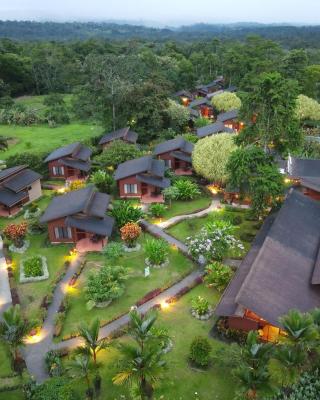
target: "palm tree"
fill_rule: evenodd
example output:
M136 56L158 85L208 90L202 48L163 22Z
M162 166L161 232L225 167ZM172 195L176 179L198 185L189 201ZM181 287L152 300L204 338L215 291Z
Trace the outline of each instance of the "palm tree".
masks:
M121 343L119 347L122 357L121 370L113 379L113 384L120 385L137 386L142 400L149 400L153 398L154 387L155 383L159 380L166 366L166 364L163 358L164 354L157 344L150 344L144 345L143 349L138 345L127 344Z
M67 369L71 370L72 374L73 377L77 377L84 378L86 382L87 386L87 393L88 397L92 398L93 396L93 391L91 385L90 375L92 368L91 362L88 354L79 354L74 357L74 358L69 364L69 368Z
M242 361L246 363L254 369L258 368L262 365L266 365L267 361L268 361L273 350L273 345L270 343L265 343L259 342L259 337L257 331L250 331L247 336L246 343L241 349L241 357Z
M270 378L267 365L254 369L245 364L244 364L236 369L235 374L240 381L242 389L245 393L246 398L251 399L257 399L259 389L267 389L271 388L269 381L270 381Z
M12 354L14 361L18 360L18 351L19 347L24 346L24 340L31 328L29 323L23 319L19 304L11 307L3 313L2 321L0 323L0 336L2 340L9 344Z
M130 334L136 341L142 350L148 340L156 338L152 332L152 328L157 318L157 314L153 313L146 314L145 316L141 316L137 311L132 311L130 314L131 325L130 328Z
M297 310L290 310L287 315L280 318L280 322L287 334L288 342L294 346L300 346L308 351L310 351L314 347L315 341L318 337L318 333L312 315L307 313L302 313Z
M299 375L299 370L304 363L306 359L306 354L301 348L297 348L297 349L292 346L284 344L277 347L276 352L275 350L274 358L280 363L281 367L279 370L281 373L281 385L286 386L294 383Z
M99 339L100 319L95 319L91 325L82 324L79 329L79 335L83 338L85 343L84 346L78 349L78 353L86 353L92 356L95 368L97 365L97 354L108 346L108 343L106 339Z

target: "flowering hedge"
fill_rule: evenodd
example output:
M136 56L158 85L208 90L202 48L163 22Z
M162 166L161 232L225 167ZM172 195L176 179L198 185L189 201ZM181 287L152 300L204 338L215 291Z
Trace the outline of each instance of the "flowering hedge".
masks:
M28 226L26 222L23 222L19 224L10 224L6 226L3 232L6 238L7 238L13 242L16 247L22 247L23 245L23 240L27 234L27 230Z
M139 225L138 224L133 222L126 223L120 230L121 235L121 239L129 246L127 247L134 247L135 244L141 233L141 229Z
M217 260L221 261L227 254L229 250L237 248L240 250L244 249L243 244L232 235L233 227L228 221L213 221L215 222L208 223L200 232L197 237L187 237L187 243L190 254L197 260L200 256L204 257L206 261Z

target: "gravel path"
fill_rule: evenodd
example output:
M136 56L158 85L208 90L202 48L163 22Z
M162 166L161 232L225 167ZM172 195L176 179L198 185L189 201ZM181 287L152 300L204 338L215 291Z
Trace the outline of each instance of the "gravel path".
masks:
M3 252L3 242L1 236L0 239L0 319L4 311L12 305L12 300L8 274L6 261Z

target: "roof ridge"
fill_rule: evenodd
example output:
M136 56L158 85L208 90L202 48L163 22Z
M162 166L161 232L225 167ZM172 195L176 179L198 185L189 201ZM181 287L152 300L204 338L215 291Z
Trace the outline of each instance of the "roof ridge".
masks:
M92 189L91 190L88 197L87 202L86 200L85 205L83 211L86 215L87 214L90 208L90 206L95 195L96 194L95 189L93 185L89 185L88 188Z

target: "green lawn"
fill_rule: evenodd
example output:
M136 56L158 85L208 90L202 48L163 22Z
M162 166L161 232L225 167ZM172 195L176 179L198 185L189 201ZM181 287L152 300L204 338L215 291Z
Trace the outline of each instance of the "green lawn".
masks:
M221 210L215 211L204 217L199 218L195 218L183 221L167 229L168 233L178 239L184 242L187 237L196 235L203 227L206 223L212 220L219 218L224 218L236 216L241 216L243 222L239 225L235 226L235 237L241 240L245 247L246 252L250 247L250 241L245 241L240 239L240 235L245 232L255 235L257 232L256 221L248 221L245 219L249 212L245 210L240 210L230 211L223 209ZM230 256L234 256L231 251Z
M2 342L0 342L0 360L1 358L0 367L0 378L6 377L12 374L11 363L11 358L8 347Z
M86 277L92 268L98 268L106 262L102 254L91 254L87 256L88 263L79 280L78 287L70 296L70 309L67 314L63 327L62 337L76 331L80 321L88 322L97 317L106 322L128 311L130 307L150 291L159 288L169 285L177 281L182 276L191 271L194 267L192 262L175 249L171 249L169 254L170 264L167 268L151 270L151 274L148 278L144 278L145 258L143 247L145 240L150 237L146 234L143 234L140 240L142 247L141 251L123 255L117 263L130 268L130 276L126 283L126 290L124 295L120 298L112 303L109 307L102 309L94 309L89 312L86 308L86 301L83 288L86 282Z
M25 398L24 394L23 394L22 390L16 390L12 391L0 392L0 400L24 400Z
M66 145L73 142L86 139L100 135L103 131L101 127L96 125L75 122L67 125L62 125L55 128L51 128L46 125L40 125L28 127L0 125L0 135L7 136L14 140L9 141L9 148L4 151L0 151L0 159L5 159L14 154L26 152L47 153L60 146Z
M168 207L163 216L163 219L166 220L175 216L194 213L203 209L208 208L211 203L212 199L210 196L203 194L202 196L194 200L186 201L173 201L171 206L168 206Z
M201 284L168 309L160 313L157 325L167 329L173 341L174 346L172 351L166 355L168 367L163 379L156 390L155 399L172 400L230 400L234 398L236 384L229 371L222 368L217 364L213 364L208 370L202 371L191 369L188 364L188 355L191 342L198 335L208 337L214 352L224 344L208 336L214 321L199 321L193 318L190 313L191 299L199 295L206 297L213 305L217 302L219 297L217 293ZM102 378L102 399L128 399L128 392L126 388L114 386L111 379L117 373L117 362L120 355L113 345L110 350L103 352L99 359L102 364L101 372ZM74 386L81 396L85 390L83 380L78 380ZM128 340L124 338L120 340Z

